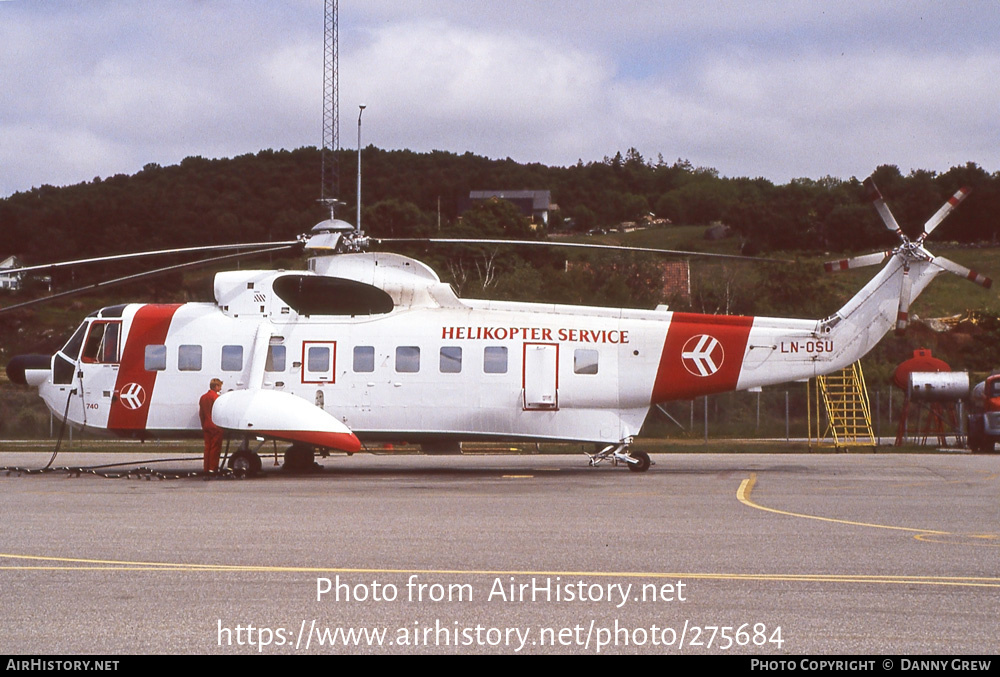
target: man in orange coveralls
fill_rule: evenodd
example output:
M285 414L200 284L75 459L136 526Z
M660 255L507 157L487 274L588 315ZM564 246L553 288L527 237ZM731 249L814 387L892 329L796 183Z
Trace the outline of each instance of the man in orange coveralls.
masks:
M210 389L199 399L199 414L204 436L204 472L214 472L218 470L223 438L223 431L212 422L212 411L215 400L217 399L222 388L222 381L214 377L210 382Z

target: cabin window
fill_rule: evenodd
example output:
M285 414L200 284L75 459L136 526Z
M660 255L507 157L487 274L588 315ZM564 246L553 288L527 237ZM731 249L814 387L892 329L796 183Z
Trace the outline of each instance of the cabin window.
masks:
M148 345L145 347L144 360L144 366L147 371L157 371L166 369L167 350L165 345Z
M284 372L286 367L286 347L282 345L269 345L265 365L265 371L270 372Z
M313 346L308 348L307 355L307 370L310 372L328 372L330 369L330 348L325 346Z
M574 373L581 374L594 375L598 373L598 358L599 354L597 350L585 349L577 349L574 354Z
M243 346L239 345L225 345L222 347L221 362L221 370L231 372L242 371L243 365Z
M506 347L486 347L484 351L484 373L499 374L507 373L508 369L508 352Z
M178 371L200 371L202 368L202 346L198 345L180 345L178 348Z
M440 373L460 373L462 369L462 347L448 346L440 348Z
M396 348L395 370L399 373L415 373L419 371L420 353L419 347L411 346L402 346Z
M119 337L121 322L108 322L96 321L91 324L89 333L80 357L83 362L88 363L119 364Z
M369 373L374 371L375 351L373 346L355 346L353 353L353 371L359 373Z

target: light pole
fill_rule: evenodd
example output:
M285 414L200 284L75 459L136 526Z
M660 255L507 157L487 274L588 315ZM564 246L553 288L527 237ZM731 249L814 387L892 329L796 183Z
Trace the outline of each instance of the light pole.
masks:
M361 121L363 112L366 107L364 104L359 105L357 154L358 155L357 194L356 230L360 233L361 227Z

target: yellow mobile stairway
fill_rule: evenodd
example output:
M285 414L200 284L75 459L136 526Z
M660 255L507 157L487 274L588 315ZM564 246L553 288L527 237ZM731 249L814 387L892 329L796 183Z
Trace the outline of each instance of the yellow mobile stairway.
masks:
M839 449L849 447L865 446L876 447L876 439L872 429L870 405L860 361L841 370L815 379L815 387L812 381L807 384L807 399L809 438L809 447L833 446ZM825 417L821 416L820 404L822 400Z

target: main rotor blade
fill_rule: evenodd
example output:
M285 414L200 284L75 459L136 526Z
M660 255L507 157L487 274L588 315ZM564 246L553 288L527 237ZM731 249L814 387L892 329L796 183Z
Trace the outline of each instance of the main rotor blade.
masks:
M794 263L790 260L761 257L757 257L654 248L566 242L523 240L441 238L372 238L373 241L380 243L398 243L402 242L419 243L508 245L519 246L540 246L574 248L583 248L603 250L665 254L679 256L705 257L735 260L780 263Z
M959 276L967 279L987 289L991 288L992 284L992 280L976 271L972 270L943 257L936 257L930 262L941 268Z
M260 249L278 246L289 247L299 243L297 240L287 241L203 246L149 251L115 255L29 266L3 270L5 274L31 272L31 271L61 268L100 262L131 259L161 255L178 254L212 251L220 251L238 249Z
M897 316L896 327L895 331L896 335L902 335L908 323L908 308L911 298L912 279L909 274L909 267L904 265Z
M299 242L295 243L252 252L241 252L182 264L178 264L154 270L96 283L83 287L58 293L24 302L0 308L0 315L36 305L40 305L54 300L63 299L122 284L187 269L193 269L224 261L250 257L283 250L294 247Z
M962 187L950 198L941 207L924 225L923 233L918 237L918 243L922 243L924 240L971 192L971 187Z
M867 266L880 264L893 254L891 250L882 252L859 256L842 260L824 263L824 269L827 273Z
M885 202L880 192L870 176L862 183L866 190L866 196L873 204L888 229L897 234L904 242L906 238L891 212Z

